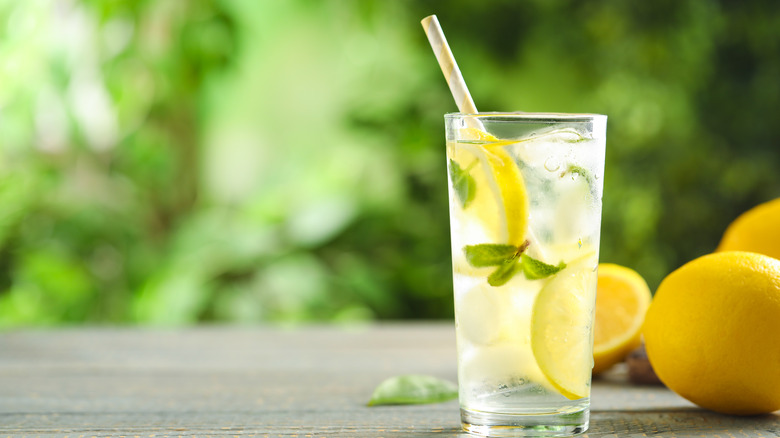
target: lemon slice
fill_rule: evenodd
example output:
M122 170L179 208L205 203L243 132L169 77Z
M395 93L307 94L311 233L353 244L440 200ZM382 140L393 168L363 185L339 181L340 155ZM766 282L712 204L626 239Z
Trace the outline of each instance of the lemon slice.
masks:
M499 222L498 229L506 230L506 234L501 241L517 246L522 245L525 239L528 221L528 198L525 184L519 169L514 159L502 146L516 143L510 140L501 140L490 134L475 128L465 128L460 131L461 140L473 140L480 143L467 147L481 162L485 172L488 176L485 181L493 193L493 201L498 207L497 218ZM473 208L487 226L494 222L490 218L490 212L496 209L482 209L478 198Z
M597 374L608 369L615 364L623 360L629 353L640 345L640 333L646 312L651 300L651 293L645 280L635 271L626 267L613 264L600 264L598 270L598 282L594 328L594 364L593 373Z
M511 144L519 142L516 140L500 140L496 137L478 128L468 127L470 128L462 128L459 133L461 140L484 142L491 143L487 146L491 147Z
M578 263L573 263L550 280L538 294L533 307L531 321L531 347L539 368L557 390L568 399L574 400L589 396L592 362L592 342L589 325L592 316L596 276L594 271L595 263L592 256Z

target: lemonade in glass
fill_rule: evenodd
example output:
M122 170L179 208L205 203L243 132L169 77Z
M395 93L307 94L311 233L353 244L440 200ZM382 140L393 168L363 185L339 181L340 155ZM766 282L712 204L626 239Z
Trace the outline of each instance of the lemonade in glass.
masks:
M598 264L606 127L606 116L590 114L527 113L482 113L471 115L456 113L446 115L447 159L460 403L463 428L469 432L489 436L564 436L583 432L588 428L593 336L593 318Z

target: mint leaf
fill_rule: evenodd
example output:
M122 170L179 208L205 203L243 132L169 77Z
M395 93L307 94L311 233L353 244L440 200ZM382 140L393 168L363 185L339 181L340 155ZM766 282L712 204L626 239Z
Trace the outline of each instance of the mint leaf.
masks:
M453 187L464 209L472 202L476 194L476 183L473 177L468 173L468 169L462 169L458 163L451 159L449 161L449 172Z
M507 261L500 266L492 273L488 277L488 284L495 287L501 286L505 284L516 274L522 270L522 266L515 257Z
M519 247L508 244L489 244L467 245L463 249L467 262L474 267L480 267L499 266L496 270L488 276L488 283L492 286L500 286L507 283L513 276L522 270L522 266L518 261L519 256L529 247L530 243L527 239Z
M464 246L463 250L467 261L471 266L476 267L499 266L510 259L516 257L520 251L517 246L506 244L479 244L477 245L470 245Z
M576 174L583 178L587 184L594 198L597 194L596 186L596 182L591 172L581 166L570 164L565 171L561 176L562 177L568 174Z
M566 267L566 264L562 261L556 266L547 264L531 257L525 254L522 254L521 261L525 277L530 280L541 279L548 277L557 273Z
M426 375L402 375L387 379L378 385L369 401L368 406L403 404L418 404L442 402L457 398L458 394L458 388L456 384L449 381Z

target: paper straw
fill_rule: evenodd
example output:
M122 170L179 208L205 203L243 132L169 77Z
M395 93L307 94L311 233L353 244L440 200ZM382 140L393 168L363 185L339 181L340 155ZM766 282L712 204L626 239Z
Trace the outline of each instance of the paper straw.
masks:
M474 102L445 37L436 15L431 15L420 20L429 41L460 112L466 114L474 114L478 113ZM536 243L539 241L534 234L532 228L527 228L527 236L535 250L543 259L547 259L546 250ZM466 118L466 124L477 129L484 130L479 118Z
M478 112L446 39L436 15L432 15L424 18L421 22L436 57L460 112L467 114L474 114Z

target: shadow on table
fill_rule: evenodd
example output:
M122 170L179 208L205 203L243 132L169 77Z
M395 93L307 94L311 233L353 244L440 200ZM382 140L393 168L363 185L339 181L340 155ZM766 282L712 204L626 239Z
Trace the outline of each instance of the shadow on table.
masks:
M754 432L762 432L771 436L780 436L780 415L770 414L751 416L735 416L720 414L694 407L678 407L668 409L662 408L613 410L595 410L591 412L591 422L589 432L583 437L617 436L668 433L672 436L711 436L719 434L729 435L738 432L742 433L749 432L752 437ZM754 436L764 436L758 433Z

